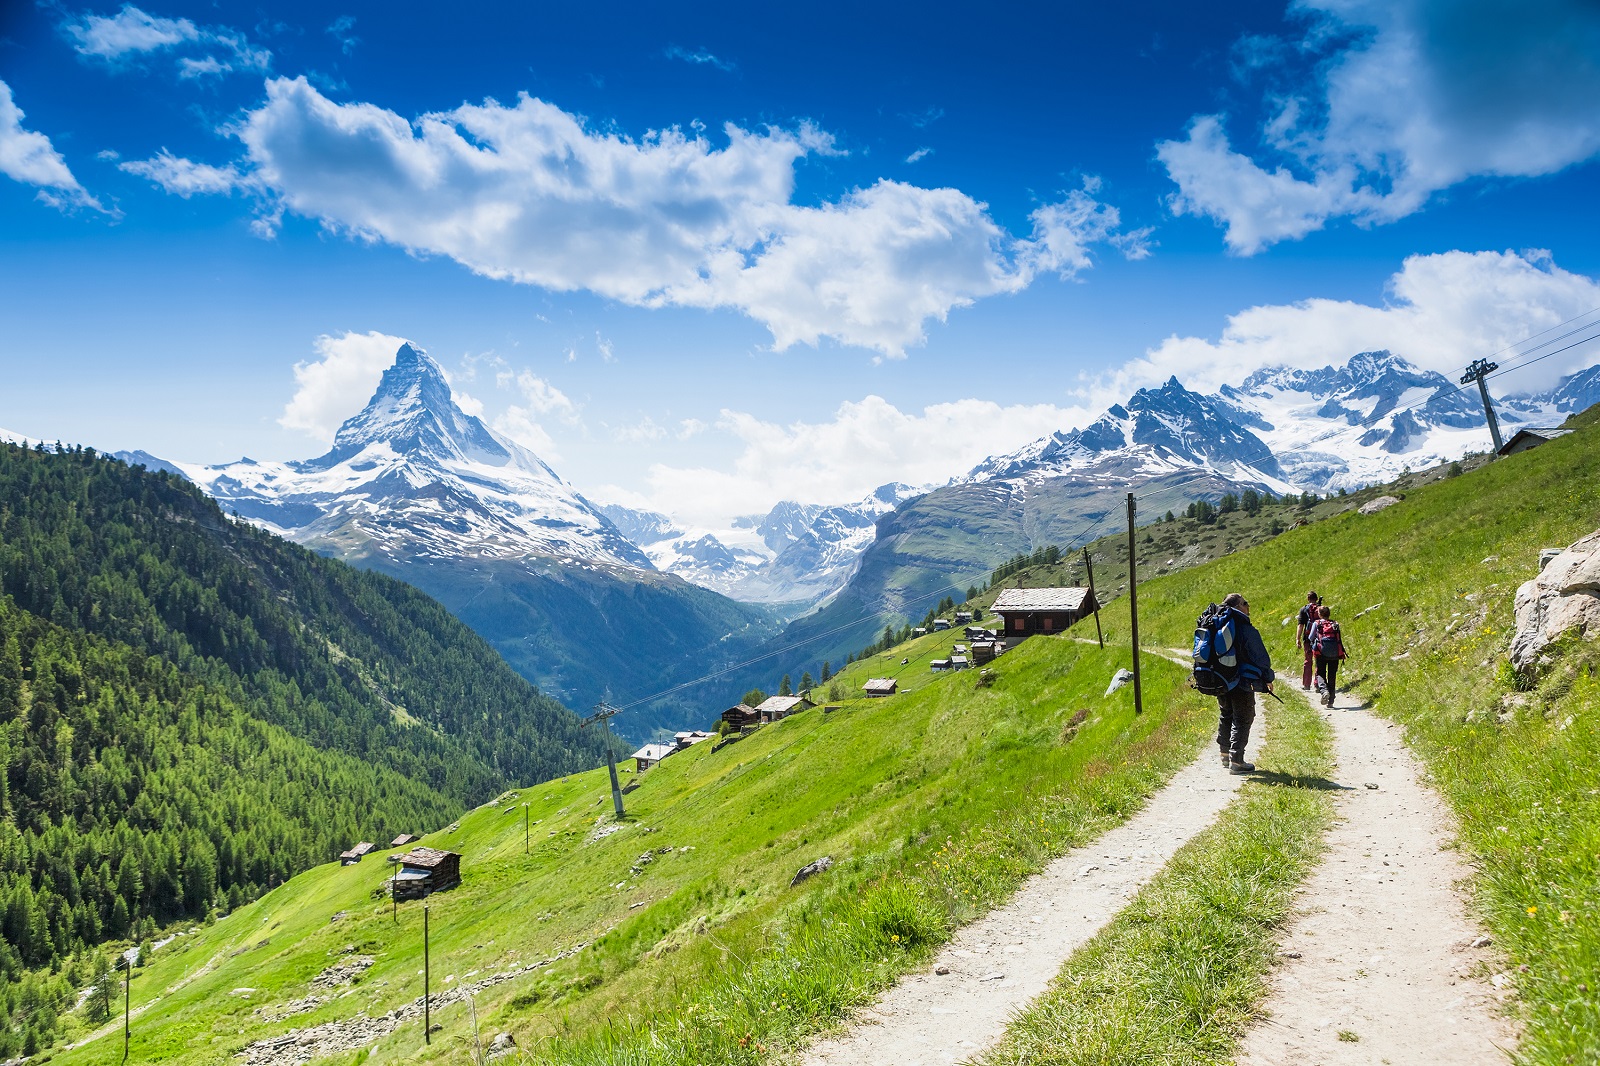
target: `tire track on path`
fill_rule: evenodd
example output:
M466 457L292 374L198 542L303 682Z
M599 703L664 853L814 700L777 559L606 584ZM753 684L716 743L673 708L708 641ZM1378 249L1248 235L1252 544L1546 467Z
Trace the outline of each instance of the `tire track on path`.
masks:
M1008 903L963 928L926 968L901 980L839 1036L819 1041L799 1060L807 1066L949 1066L969 1059L998 1040L1013 1016L1043 992L1070 955L1094 936L1165 865L1183 844L1212 824L1246 778L1222 770L1215 747L1208 741L1203 753L1152 796L1144 808L1126 823L1063 855L1025 883ZM1253 758L1261 737L1259 727L1249 750Z
M1515 1045L1515 1031L1500 1009L1497 993L1481 972L1494 958L1471 919L1457 887L1471 871L1450 847L1454 827L1444 802L1424 783L1397 725L1374 716L1353 698L1341 695L1327 715L1333 728L1340 792L1336 798L1337 820L1328 837L1326 856L1302 889L1298 914L1286 929L1262 1022L1245 1036L1238 1061L1242 1066L1407 1064L1411 1066L1499 1066L1510 1060L1503 1050Z

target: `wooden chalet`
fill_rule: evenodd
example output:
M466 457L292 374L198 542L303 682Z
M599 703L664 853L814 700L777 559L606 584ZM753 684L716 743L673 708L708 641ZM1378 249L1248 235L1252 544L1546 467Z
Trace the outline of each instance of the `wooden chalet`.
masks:
M369 842L361 842L339 855L341 865L352 865L360 862L363 857L375 850L376 844Z
M419 836L408 833L402 833L392 840L390 847L400 847L410 845L421 839Z
M912 634L914 638L926 636L929 631L923 627L918 627L913 629Z
M1020 640L1033 635L1060 633L1096 610L1097 604L1091 590L1081 587L1006 589L1001 591L991 609L1003 619L1002 632L1008 641Z
M955 623L958 625L967 625L974 621L973 613L970 611L958 611L955 615Z
M951 629L951 624L948 619L938 618L934 620L933 627L934 631L941 631Z
M961 670L969 668L971 664L967 655L952 655L949 661L950 669Z
M941 672L951 669L951 663L949 659L935 659L929 661L930 670L934 672Z
M804 696L792 695L790 696L773 696L762 702L755 710L761 723L774 722L797 712L811 708L815 705Z
M964 634L967 639L973 641L995 640L1000 638L1001 634L999 630L990 629L980 626L973 625L965 627Z
M735 731L742 731L746 728L759 724L760 719L755 709L744 703L740 703L724 711L721 716L721 720L726 723Z
M887 678L871 678L862 686L864 692L867 697L877 698L891 696L897 693L897 680Z
M971 647L973 664L982 664L992 661L1005 650L1005 642L1000 640L982 640L974 641Z
M691 731L679 731L674 736L674 751L680 751L706 740L714 738L714 734L706 731L698 730Z
M457 853L426 847L417 847L400 858L400 868L393 877L393 892L396 900L420 899L436 891L442 891L459 885L461 881L459 865L461 856Z
M1570 429L1525 427L1519 430L1501 446L1497 453L1501 456L1507 456L1526 451L1572 432Z
M647 744L630 756L636 761L636 771L642 773L677 751L674 745L660 744Z

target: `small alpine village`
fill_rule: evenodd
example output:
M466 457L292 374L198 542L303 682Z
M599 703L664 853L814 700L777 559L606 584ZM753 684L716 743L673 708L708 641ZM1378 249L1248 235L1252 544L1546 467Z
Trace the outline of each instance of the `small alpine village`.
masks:
M1600 1066L1600 0L953 5L388 4L166 0L0 2L0 1066Z

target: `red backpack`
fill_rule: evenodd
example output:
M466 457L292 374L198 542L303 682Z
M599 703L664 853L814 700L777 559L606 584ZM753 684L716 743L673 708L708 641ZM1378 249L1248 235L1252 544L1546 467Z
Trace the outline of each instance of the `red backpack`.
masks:
M1328 659L1340 657L1342 653L1342 642L1339 624L1331 619L1320 619L1314 625L1312 631L1312 640L1315 654Z

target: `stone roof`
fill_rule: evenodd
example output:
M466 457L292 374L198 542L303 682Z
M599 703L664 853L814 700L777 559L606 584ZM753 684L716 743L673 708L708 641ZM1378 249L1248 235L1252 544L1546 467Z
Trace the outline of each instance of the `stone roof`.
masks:
M764 701L755 709L759 712L769 714L786 714L791 712L800 705L808 702L803 696L792 695L790 696L773 696Z
M671 754L676 750L674 746L663 744L646 744L632 755L631 758L655 762L660 760Z
M1006 589L999 594L991 609L997 612L1014 611L1073 611L1081 609L1089 590L1083 587L1060 587L1054 588Z
M884 678L870 678L863 686L863 690L869 693L880 692L892 693L896 690L897 680Z

